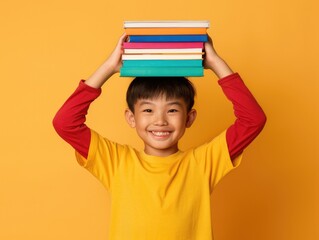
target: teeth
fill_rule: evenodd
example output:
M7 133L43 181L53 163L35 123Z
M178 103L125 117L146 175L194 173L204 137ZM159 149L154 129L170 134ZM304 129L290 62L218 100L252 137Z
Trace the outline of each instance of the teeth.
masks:
M153 134L157 136L165 136L169 135L169 132L160 132L152 131Z

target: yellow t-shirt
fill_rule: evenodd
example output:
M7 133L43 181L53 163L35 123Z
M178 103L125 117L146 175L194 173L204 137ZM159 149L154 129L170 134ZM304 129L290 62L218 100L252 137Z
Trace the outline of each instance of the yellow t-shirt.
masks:
M111 195L111 211L110 240L212 240L211 215L211 207L210 196L213 189L220 179L240 163L241 155L233 163L229 155L227 146L225 132L221 134L208 143L184 152L180 151L167 157L156 157L140 152L129 146L117 144L106 139L91 130L91 142L87 160L79 154L76 154L78 162L93 174L104 185Z

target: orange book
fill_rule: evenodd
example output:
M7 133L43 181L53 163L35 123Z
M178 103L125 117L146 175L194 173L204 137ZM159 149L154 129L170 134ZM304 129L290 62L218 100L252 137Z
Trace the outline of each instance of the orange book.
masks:
M126 28L125 31L127 35L197 35L206 34L207 32L207 28Z

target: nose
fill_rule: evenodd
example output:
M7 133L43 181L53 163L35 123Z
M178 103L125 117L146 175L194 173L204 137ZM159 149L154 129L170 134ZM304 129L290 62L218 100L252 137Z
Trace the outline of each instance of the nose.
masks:
M156 114L154 122L154 125L159 126L167 126L168 124L168 120L167 122L166 115L163 113L159 113L157 114Z

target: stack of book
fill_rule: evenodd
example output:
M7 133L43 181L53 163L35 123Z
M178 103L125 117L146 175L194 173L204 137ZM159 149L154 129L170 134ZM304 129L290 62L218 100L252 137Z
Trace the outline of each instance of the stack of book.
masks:
M129 40L123 44L124 52L122 56L123 65L120 71L120 76L125 77L150 76L183 76L188 77L203 76L203 69L202 60L203 56L204 42L208 41L207 30L209 23L208 21L124 21L124 28Z

